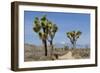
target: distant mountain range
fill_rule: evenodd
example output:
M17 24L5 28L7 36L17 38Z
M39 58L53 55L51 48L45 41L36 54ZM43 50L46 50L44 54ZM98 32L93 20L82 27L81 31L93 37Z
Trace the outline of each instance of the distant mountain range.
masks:
M57 43L53 45L55 46L53 47L58 48L65 48L63 47L68 46L70 49L72 46L73 45L68 43L66 44ZM90 48L90 45L84 45L76 44L76 48Z
M68 46L70 49L72 46L73 45L68 43L66 44L57 43L53 45L55 48L65 48L63 47ZM25 44L25 48L26 47L28 46L29 48L29 45L31 46L30 47L41 48L44 46L42 45L39 46L32 44ZM77 43L76 48L90 48L90 45L82 45L78 44ZM47 46L50 47L50 46L51 45Z

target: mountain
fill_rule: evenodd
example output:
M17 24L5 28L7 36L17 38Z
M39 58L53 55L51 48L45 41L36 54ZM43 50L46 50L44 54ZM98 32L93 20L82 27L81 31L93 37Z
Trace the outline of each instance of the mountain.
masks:
M27 49L25 50L32 50L33 48L36 49L37 49L37 48L41 50L42 47L43 49L43 45L38 46L33 44L25 44L25 46L23 46ZM68 46L70 49L72 46L73 45L68 43L64 44L60 43L55 43L54 46L54 48L65 48L63 47ZM76 44L76 48L90 48L90 45L86 44L87 45ZM48 49L50 46L51 45L48 45Z
M72 44L66 43L68 44L57 43L53 45L55 46L53 47L58 48L65 48L63 47L68 46L70 49L72 46ZM77 43L76 48L90 48L90 45L84 45L78 44Z

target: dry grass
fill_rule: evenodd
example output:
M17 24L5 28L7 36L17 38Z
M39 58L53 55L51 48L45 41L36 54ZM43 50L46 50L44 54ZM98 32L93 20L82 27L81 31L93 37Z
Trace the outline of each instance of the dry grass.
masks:
M72 55L77 59L83 58L82 59L86 58L90 58L90 49L73 49L72 51Z

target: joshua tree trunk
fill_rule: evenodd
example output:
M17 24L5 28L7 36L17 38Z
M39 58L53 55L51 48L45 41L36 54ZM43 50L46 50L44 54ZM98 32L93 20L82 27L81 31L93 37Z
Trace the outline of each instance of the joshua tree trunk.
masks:
M50 41L51 51L51 57L53 54L53 40Z
M73 42L72 46L73 44L72 49L74 49L75 48L75 44Z
M76 40L74 43L74 48L76 48Z
M45 56L49 55L48 54L47 51L48 53L47 48L47 41L48 40L44 39L43 40L45 51ZM46 28L43 28L43 32L46 33ZM44 36L44 38L45 38L45 37Z
M76 41L75 41L71 44L73 45L72 48L73 49L77 48L76 47Z
M45 40L43 40L43 43L45 51L45 56L47 56L47 41Z

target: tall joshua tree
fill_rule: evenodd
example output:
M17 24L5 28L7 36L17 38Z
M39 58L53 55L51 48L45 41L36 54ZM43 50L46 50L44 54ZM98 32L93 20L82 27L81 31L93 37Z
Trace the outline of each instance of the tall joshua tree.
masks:
M76 48L76 42L78 38L79 38L82 33L83 32L77 31L70 31L72 32L68 32L66 33L68 38L69 38L72 45L73 46L72 49L75 48Z
M47 30L46 26L47 28L47 19L45 14L40 20L37 16L34 21L34 25L33 29L39 36L42 41L43 44L45 49L45 56L47 56L47 41L48 35Z
M51 48L51 54L52 56L53 48L53 40L56 33L58 29L58 28L55 23L54 25L52 22L48 21L48 29L49 39L48 40L50 44Z

